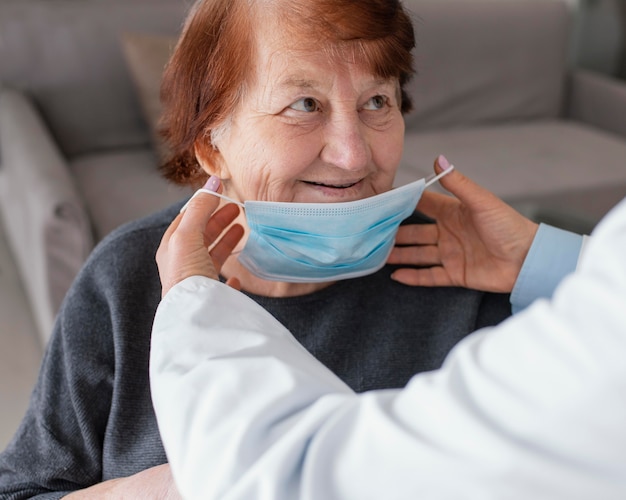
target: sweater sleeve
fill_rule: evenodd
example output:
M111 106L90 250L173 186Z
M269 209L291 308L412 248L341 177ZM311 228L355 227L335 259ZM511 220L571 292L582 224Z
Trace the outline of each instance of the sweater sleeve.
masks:
M106 296L99 291L97 267L88 264L81 272L65 299L56 322L27 411L14 437L0 457L0 497L13 499L30 498L57 499L70 492L100 482L102 465L102 443L110 408L114 365L110 314Z

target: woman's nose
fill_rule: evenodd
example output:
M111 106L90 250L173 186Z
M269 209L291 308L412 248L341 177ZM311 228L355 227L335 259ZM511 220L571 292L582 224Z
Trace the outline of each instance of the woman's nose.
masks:
M356 171L365 168L368 164L370 160L370 151L363 125L360 121L358 117L344 117L330 121L326 126L324 147L321 152L321 158L324 162L346 170Z

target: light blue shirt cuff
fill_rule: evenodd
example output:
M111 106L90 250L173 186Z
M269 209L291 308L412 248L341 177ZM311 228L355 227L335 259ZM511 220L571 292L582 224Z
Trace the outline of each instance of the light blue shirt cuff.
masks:
M514 314L524 309L538 298L549 298L563 278L576 269L583 242L583 236L544 224L540 225L511 294L510 300Z

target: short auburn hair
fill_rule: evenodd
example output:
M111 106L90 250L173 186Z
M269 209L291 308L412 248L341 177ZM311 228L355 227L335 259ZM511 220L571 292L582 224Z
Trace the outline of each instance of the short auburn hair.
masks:
M369 68L373 75L383 78L398 78L401 91L401 112L411 111L412 103L404 88L414 73L412 52L415 42L412 22L399 0L198 0L188 15L183 31L173 54L164 72L161 89L162 112L160 130L168 145L171 156L162 167L164 177L178 184L202 185L208 176L196 161L195 145L198 140L210 141L211 136L227 123L245 90L246 85L253 77L255 50L255 22L260 18L259 14L276 16L288 40L297 40L306 46L337 53L337 49L350 51L352 60ZM208 146L209 154L215 153L214 146Z

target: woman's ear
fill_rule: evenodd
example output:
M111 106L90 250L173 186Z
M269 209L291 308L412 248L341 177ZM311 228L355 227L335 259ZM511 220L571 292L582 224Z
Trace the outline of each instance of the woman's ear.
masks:
M211 144L209 140L205 139L201 139L196 141L194 145L194 151L196 159L201 167L209 176L214 175L223 180L230 177L229 172L223 157L217 148Z

